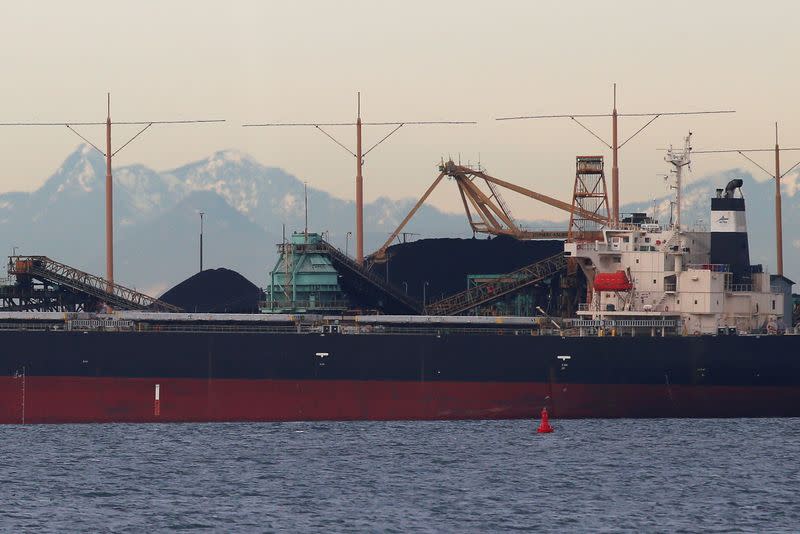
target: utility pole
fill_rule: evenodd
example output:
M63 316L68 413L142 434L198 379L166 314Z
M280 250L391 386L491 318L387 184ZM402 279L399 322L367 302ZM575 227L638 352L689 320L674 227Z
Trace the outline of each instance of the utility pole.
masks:
M780 166L780 155L781 151L785 152L792 151L800 151L800 147L780 148L778 136L778 124L776 121L775 126L775 143L774 148L708 150L693 151L693 154L708 154L737 153L749 161L763 171L775 181L775 193L774 197L775 207L776 268L776 274L783 276L784 271L783 264L782 207L781 179L800 165L800 161L791 166L788 170L782 173ZM774 161L775 163L774 174L748 156L747 153L754 153L757 152L774 152Z
M364 260L363 196L363 170L364 158L373 150L404 126L415 125L475 125L475 121L410 121L388 122L363 122L361 116L360 92L357 92L357 114L355 122L339 122L325 123L321 122L301 123L270 123L244 124L243 127L314 127L328 138L347 152L356 159L356 189L355 193L356 223L356 261L361 265ZM354 153L346 146L321 127L340 127L343 126L356 126L356 148ZM362 145L362 126L388 126L394 128L376 143L364 151Z
M307 182L304 182L304 229L305 242L307 243L308 239L308 199L307 186Z
M200 255L200 270L199 272L203 273L203 230L204 212L200 210L199 214L200 218L200 247L199 251Z
M783 255L782 232L782 205L781 182L780 157L780 150L778 136L778 124L776 120L775 127L775 172L774 176L775 180L775 214L777 269L777 274L783 276Z
M619 223L619 178L618 155L619 148L618 139L618 114L616 106L616 83L614 83L613 88L612 132L612 213L611 218L614 223Z
M721 110L674 112L621 113L617 112L616 97L616 82L613 86L613 99L612 112L608 114L572 114L517 116L501 117L494 119L500 121L530 119L567 118L573 121L610 149L612 153L612 180L611 219L613 225L619 223L619 206L620 202L619 183L619 150L658 118L664 116L691 115L718 114L734 113L734 110ZM596 118L599 117L612 117L612 137L610 145L600 135L578 120L578 118ZM650 119L635 132L620 144L618 140L618 117L642 117Z
M110 105L110 93L107 93L107 109L106 132L106 171L105 194L106 212L105 221L106 243L106 280L110 287L114 281L113 240L113 195L112 164L111 128Z
M23 122L9 123L0 123L0 126L64 126L101 154L106 160L105 203L105 229L106 267L106 281L110 288L114 282L113 233L113 195L112 158L139 136L154 125L171 124L188 124L225 122L221 119L179 120L167 121L134 121L112 122L110 111L110 93L107 93L107 118L105 122L89 122L69 121L50 123ZM117 149L112 152L111 135L112 124L143 126L139 131ZM99 126L103 124L106 128L106 141L105 152L74 128L78 126Z
M362 125L360 109L361 109L360 100L360 92L357 93L357 117L356 128L357 132L356 149L356 242L356 260L359 264L363 263L364 256L363 239L363 163L362 140Z

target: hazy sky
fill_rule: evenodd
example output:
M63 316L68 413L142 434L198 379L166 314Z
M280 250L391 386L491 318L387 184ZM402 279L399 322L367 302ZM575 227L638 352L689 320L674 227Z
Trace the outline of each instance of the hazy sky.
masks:
M162 171L207 156L217 149L236 148L251 154L262 163L280 167L343 198L353 198L354 159L313 129L242 129L241 123L273 121L348 121L355 117L355 92L361 90L364 120L478 120L478 127L405 127L366 159L366 198L418 196L436 175L436 162L449 155L475 162L479 157L489 173L568 200L574 177L574 156L609 151L570 120L495 122L494 117L521 114L610 112L612 82L617 82L620 113L736 108L735 116L661 118L621 151L622 202L664 194L667 190L658 175L667 169L658 148L679 143L689 128L694 132L695 148L772 147L774 121L780 121L783 146L800 146L797 63L800 50L800 2L642 2L471 2L459 1L350 2L140 1L4 2L0 8L0 55L2 67L0 122L104 120L106 91L112 92L112 114L115 121L225 117L225 125L155 127L119 154L116 165L139 162ZM0 128L1 190L34 190L52 173L80 140L62 127L44 129ZM692 167L694 177L737 166L759 172L739 156L697 156ZM524 216L562 216L509 193L514 213ZM461 205L454 185L446 184L433 203L453 211ZM591 119L588 124L609 138L611 119ZM643 119L625 119L621 128L623 140L643 123ZM389 131L378 127L365 131L367 147ZM350 146L354 143L354 129L342 128L332 131ZM85 128L81 132L101 143L103 128ZM121 142L136 131L118 127L114 139ZM771 155L763 154L761 163L771 167Z

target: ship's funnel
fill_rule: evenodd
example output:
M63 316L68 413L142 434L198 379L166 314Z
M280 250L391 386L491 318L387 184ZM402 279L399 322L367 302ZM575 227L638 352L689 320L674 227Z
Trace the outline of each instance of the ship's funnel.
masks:
M724 198L734 198L734 194L736 189L740 189L743 184L743 179L732 179L726 186L724 192Z
M738 283L742 283L742 279L750 277L750 265L748 239L745 208L745 200L741 195L740 189L743 184L742 179L734 179L728 183L722 195L718 193L717 197L711 199L711 263L727 265ZM740 196L736 197L735 193L738 188Z

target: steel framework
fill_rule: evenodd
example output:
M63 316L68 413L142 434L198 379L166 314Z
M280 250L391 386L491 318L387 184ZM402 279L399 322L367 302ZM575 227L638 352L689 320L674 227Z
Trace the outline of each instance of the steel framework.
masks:
M398 236L409 221L445 177L451 178L457 185L472 232L496 235L508 235L521 239L564 239L568 237L568 231L548 230L540 231L524 229L514 219L507 204L500 194L500 188L504 188L578 216L583 220L594 222L599 228L608 222L607 206L605 215L598 212L585 209L581 205L571 204L489 175L481 169L457 164L450 160L439 165L440 173L384 244L371 257L371 261L382 261L385 257L386 250ZM478 186L478 182L483 182L489 187L490 195L485 194Z
M408 313L422 313L422 305L414 299L405 294L401 289L394 286L373 272L366 266L351 258L323 239L318 242L299 245L295 245L295 253L316 252L327 254L334 266L340 273L349 272L359 281L362 286L367 286L381 293L386 299L391 299Z
M483 305L530 285L548 278L565 269L567 265L566 257L561 253L552 256L519 269L499 280L494 280L475 285L464 291L432 303L425 307L425 314L430 315L456 315Z
M587 218L584 213L591 213L601 217L606 220L609 218L609 209L604 168L604 161L602 156L576 156L576 173L572 204L575 209L570 212L570 219L568 237L570 241L579 240L584 241L592 238L602 229L602 224L596 219Z
M73 292L87 295L116 309L123 310L146 310L168 312L178 312L183 311L177 307L116 283L110 283L101 277L87 273L53 260L45 256L10 256L8 273L17 277L18 283L26 278L36 278L48 284L68 288Z

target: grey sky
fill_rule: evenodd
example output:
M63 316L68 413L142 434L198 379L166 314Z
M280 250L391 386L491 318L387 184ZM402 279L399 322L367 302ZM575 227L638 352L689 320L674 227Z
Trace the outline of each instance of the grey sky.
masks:
M479 159L495 175L565 199L569 197L576 155L609 151L569 120L497 123L493 117L519 114L611 111L611 84L617 81L620 112L737 109L735 116L660 119L621 151L622 201L644 199L666 191L658 175L667 169L657 148L679 143L688 129L695 131L695 148L772 146L774 120L780 120L783 145L800 146L800 120L797 104L800 3L792 1L754 2L298 2L5 2L0 9L0 56L3 68L0 121L104 120L106 91L111 91L114 120L226 117L226 125L155 128L122 152L116 165L139 162L160 170L179 165L223 148L237 148L344 198L353 198L354 159L313 129L241 129L243 122L353 119L356 91L361 90L364 117L369 120L470 119L480 121L478 127L406 127L367 158L366 198L418 196L435 176L438 158L451 154L473 162ZM63 128L29 129L0 129L1 190L32 190L42 183L80 141ZM757 171L739 156L695 157L694 176L738 166ZM509 194L515 212L522 216L561 216ZM432 199L438 206L455 211L460 203L454 188L446 187ZM589 124L608 137L611 121L597 118ZM622 138L638 129L641 119L622 123ZM366 131L367 146L389 130L378 128ZM354 131L340 128L334 134L350 145ZM102 142L102 128L86 128L82 132ZM136 131L119 128L114 135L119 142ZM766 154L761 164L772 165Z

